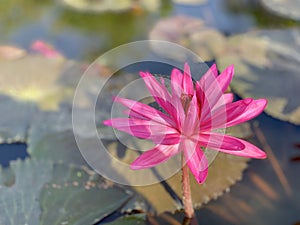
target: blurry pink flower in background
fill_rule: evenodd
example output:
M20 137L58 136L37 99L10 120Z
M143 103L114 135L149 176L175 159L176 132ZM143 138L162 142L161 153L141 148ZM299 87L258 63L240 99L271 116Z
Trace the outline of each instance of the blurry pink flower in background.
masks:
M62 57L61 53L58 52L55 48L48 44L43 41L39 40L37 40L31 45L31 49L41 54L46 57L51 58Z
M254 158L265 158L266 154L255 146L243 140L231 136L216 132L217 129L229 127L249 120L255 117L263 111L267 103L265 99L256 100L249 98L233 102L233 95L224 93L232 79L234 71L233 66L229 66L219 76L215 65L213 65L195 85L192 80L188 64L185 64L183 75L177 68L173 70L171 76L171 92L166 88L165 81L161 78L160 82L151 74L147 72L141 72L140 74L153 98L166 113L162 112L148 105L132 100L116 97L114 101L120 103L129 109L125 111L128 118L114 118L104 121L104 124L125 132L133 136L150 140L157 144L154 148L147 151L138 157L131 165L131 169L142 169L152 167L167 160L178 153L183 153L184 159L198 183L203 183L207 177L208 171L208 161L202 149L206 148L239 156Z

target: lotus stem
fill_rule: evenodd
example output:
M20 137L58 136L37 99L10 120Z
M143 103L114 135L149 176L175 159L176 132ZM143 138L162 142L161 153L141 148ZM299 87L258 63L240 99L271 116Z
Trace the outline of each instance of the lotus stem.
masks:
M189 169L184 158L184 156L182 153L182 185L183 197L183 201L185 216L187 218L192 218L194 215L194 210L192 201L190 185L189 176Z

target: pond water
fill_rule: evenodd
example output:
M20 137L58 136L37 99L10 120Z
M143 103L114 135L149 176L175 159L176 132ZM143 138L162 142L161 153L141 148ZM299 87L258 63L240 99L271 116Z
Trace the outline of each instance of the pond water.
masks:
M64 6L56 1L13 0L0 4L0 45L10 45L29 50L32 43L37 40L42 40L52 46L67 58L81 62L91 62L107 51L122 44L134 41L147 39L151 29L159 20L176 15L187 15L203 20L208 27L214 28L222 33L226 37L254 30L274 28L280 30L291 28L300 29L300 22L278 16L268 11L257 1L244 0L240 1L226 0L208 0L205 4L194 5L176 4L171 1L163 1L159 8L152 12L139 8L124 12L105 12L99 13L84 11L78 11ZM300 223L300 181L299 177L300 167L300 127L291 123L272 118L266 114L262 114L255 122L251 124L254 135L252 139L258 146L267 151L269 158L263 161L253 160L244 174L243 180L232 187L230 192L196 211L200 224L249 224L295 225ZM4 167L8 167L9 162L18 158L24 159L30 155L26 151L27 145L22 143L5 144L0 144L0 164ZM171 214L167 213L152 218L148 224L179 224L183 219L183 213ZM123 215L120 208L106 214L100 224L105 224ZM157 67L153 72L164 73L170 69ZM299 96L295 96L294 105L300 105ZM133 70L127 68L127 72L135 72L140 69L138 65ZM56 139L52 132L50 138ZM105 217L111 212L112 216ZM65 146L72 146L69 142Z
M180 4L174 5L169 1L163 1L163 4L158 11L152 13L144 11L139 12L107 13L102 13L98 14L85 12L78 12L46 0L42 2L31 0L25 2L14 0L9 3L2 4L0 8L1 15L0 22L0 43L8 43L22 47L26 49L38 38L52 45L61 52L68 58L93 60L106 51L121 44L133 41L147 39L149 29L160 19L167 16L181 14L188 15L203 19L210 26L215 27L227 34L239 33L258 27L275 27L279 28L298 25L298 23L288 19L284 19L275 15L270 14L255 1L234 1L210 0L207 4L196 6L188 6Z

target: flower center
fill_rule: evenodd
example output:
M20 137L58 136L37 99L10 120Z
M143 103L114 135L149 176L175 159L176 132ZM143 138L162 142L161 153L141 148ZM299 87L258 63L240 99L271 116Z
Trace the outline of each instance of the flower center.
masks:
M182 94L180 98L185 114L187 114L191 100L192 100L192 95L186 94Z

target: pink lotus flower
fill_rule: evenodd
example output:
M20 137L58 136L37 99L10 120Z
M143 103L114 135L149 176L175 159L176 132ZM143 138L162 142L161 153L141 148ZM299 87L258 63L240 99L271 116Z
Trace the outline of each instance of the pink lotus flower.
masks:
M116 97L115 101L122 104L129 109L125 112L130 118L114 118L104 121L104 124L115 128L137 137L152 140L156 145L154 148L147 151L137 158L131 165L131 169L142 169L152 167L167 160L178 153L183 153L184 159L198 183L203 183L207 177L208 171L208 161L202 149L206 148L239 156L254 158L265 158L266 154L255 146L243 140L231 136L216 132L217 129L229 127L249 120L255 117L263 111L267 103L265 99L254 100L250 98L233 102L233 94L224 94L233 76L234 70L233 66L229 66L218 76L217 68L214 64L195 85L192 80L188 64L185 64L183 75L179 70L173 69L171 76L171 93L166 87L163 79L159 81L148 72L141 72L140 74L144 81L149 91L155 100L163 109L164 113L148 105L132 100Z
M41 54L46 57L51 58L61 57L62 55L50 45L41 40L37 40L31 45L31 49Z

